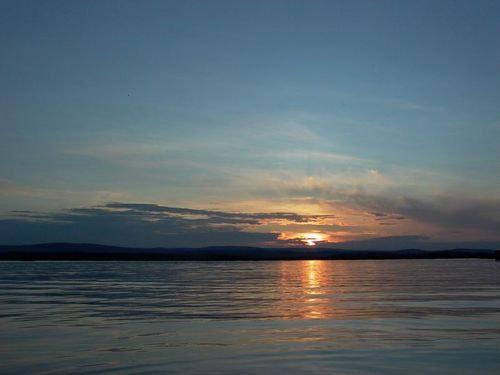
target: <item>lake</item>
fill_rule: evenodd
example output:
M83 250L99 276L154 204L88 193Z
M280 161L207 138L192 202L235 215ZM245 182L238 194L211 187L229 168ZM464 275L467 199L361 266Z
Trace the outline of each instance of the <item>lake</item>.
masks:
M72 373L228 373L257 374L265 373L388 374L412 373L417 374L500 374L500 262L489 260L452 260L302 261L212 262L0 262L0 374L27 373L67 374Z

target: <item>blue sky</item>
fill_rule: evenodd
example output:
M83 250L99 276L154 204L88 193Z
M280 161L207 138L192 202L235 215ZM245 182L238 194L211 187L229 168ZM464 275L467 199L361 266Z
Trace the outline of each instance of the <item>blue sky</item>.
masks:
M61 210L99 206L104 207L111 202L156 204L160 206L245 213L291 212L303 215L328 215L307 223L274 218L225 228L236 233L262 233L266 241L290 241L317 232L327 241L347 241L389 236L420 236L439 241L500 241L495 226L500 223L500 42L500 4L495 1L347 1L149 1L145 2L109 1L2 1L0 15L1 88L0 97L0 207L6 229L14 222L26 234L0 238L0 242L35 242L46 238L33 235L32 220L11 211L24 210L59 215ZM205 229L224 242L216 224L208 223ZM382 226L380 218L402 216ZM81 237L93 243L92 236L82 229ZM234 244L256 244L243 239ZM168 237L157 244L169 245Z

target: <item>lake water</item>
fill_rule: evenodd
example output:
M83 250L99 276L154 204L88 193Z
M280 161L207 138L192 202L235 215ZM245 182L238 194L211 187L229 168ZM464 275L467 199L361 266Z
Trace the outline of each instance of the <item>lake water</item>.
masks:
M397 374L500 374L500 261L461 260L316 261L250 262L0 262L0 373L46 373L55 374L112 372L121 373L260 373Z

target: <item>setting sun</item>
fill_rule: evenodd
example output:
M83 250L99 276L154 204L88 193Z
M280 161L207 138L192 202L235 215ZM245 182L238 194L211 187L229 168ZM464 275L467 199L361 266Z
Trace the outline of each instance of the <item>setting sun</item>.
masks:
M320 242L325 240L325 236L323 234L319 233L304 233L306 234L301 234L301 235L300 239L308 246L315 246L317 242Z
M299 245L314 246L319 242L328 241L329 237L328 235L322 233L314 232L298 233L284 232L279 235L279 240L291 240L295 242L295 244Z

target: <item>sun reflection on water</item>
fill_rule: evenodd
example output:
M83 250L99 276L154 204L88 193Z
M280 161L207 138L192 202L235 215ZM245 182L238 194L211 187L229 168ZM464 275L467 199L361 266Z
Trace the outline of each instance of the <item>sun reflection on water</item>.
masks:
M322 278L324 274L322 271L324 265L322 260L310 260L305 263L303 278L303 286L305 309L303 316L306 318L315 319L323 318L325 314L325 307L320 296L325 293L322 289Z
M282 293L283 298L282 302L282 306L292 306L292 309L287 309L284 313L290 317L299 317L307 319L320 319L332 314L332 308L331 303L325 294L326 287L330 284L329 276L327 269L328 264L324 261L320 260L310 260L298 262L282 262L281 283L283 288Z
M305 292L308 294L321 294L320 288L321 284L321 279L320 281L321 273L322 261L318 260L308 260L306 262L305 275L304 279L306 280L306 285Z

